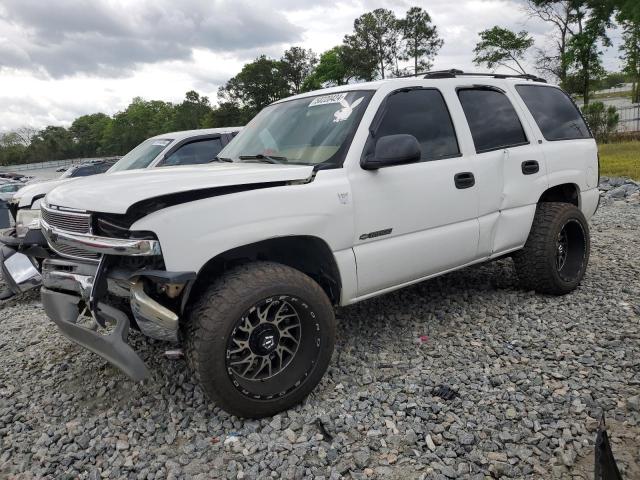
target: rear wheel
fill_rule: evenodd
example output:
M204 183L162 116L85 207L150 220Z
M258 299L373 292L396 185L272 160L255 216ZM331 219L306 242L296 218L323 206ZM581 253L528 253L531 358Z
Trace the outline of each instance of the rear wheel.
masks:
M276 263L256 262L239 267L223 275L200 298L191 310L188 322L187 357L208 396L224 410L241 417L260 417L274 414L298 403L312 391L327 369L333 349L335 333L335 320L332 305L320 286L300 271Z
M588 224L583 214L575 205L563 203L545 202L538 205L531 230L524 248L513 256L520 283L524 288L536 290L537 292L561 295L574 290L579 284L585 274L590 252L590 241Z

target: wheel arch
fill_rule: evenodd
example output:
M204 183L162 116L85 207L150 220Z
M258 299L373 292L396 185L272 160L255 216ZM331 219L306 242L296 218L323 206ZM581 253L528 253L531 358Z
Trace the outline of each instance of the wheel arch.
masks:
M553 202L566 203L572 204L581 209L581 204L580 189L578 185L574 183L561 183L547 188L541 195L537 203Z
M198 272L188 302L193 302L212 280L237 265L253 261L270 261L283 264L296 269L309 276L320 285L334 305L339 305L342 287L341 275L334 255L328 244L323 239L313 236L298 235L278 237L259 241L230 249L217 255L206 262Z

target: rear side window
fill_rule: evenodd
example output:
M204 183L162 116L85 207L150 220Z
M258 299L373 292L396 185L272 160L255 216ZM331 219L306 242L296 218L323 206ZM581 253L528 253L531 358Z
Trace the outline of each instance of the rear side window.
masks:
M386 135L401 134L412 134L420 144L422 153L421 157L422 161L441 159L460 155L457 140L451 118L444 100L440 92L434 89L413 89L395 92L387 98L384 115L375 133L376 139Z
M578 109L565 92L557 88L537 85L518 85L516 89L534 118L544 137L547 141L592 138L589 130Z
M190 165L207 163L214 159L222 149L222 143L220 138L213 138L189 143L182 146L163 161L162 166Z
M487 88L466 88L458 91L459 98L470 128L475 147L477 153L527 144L528 142L521 123L514 108L506 95L500 91Z

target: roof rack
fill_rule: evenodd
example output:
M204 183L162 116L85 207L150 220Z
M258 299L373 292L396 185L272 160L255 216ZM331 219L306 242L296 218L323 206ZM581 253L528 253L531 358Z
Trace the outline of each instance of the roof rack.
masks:
M423 78L430 79L455 78L461 76L481 76L501 79L510 78L516 78L540 82L547 83L545 79L529 74L509 74L489 73L485 73L463 72L462 70L454 69L445 70L424 72L418 73L414 76L423 75Z

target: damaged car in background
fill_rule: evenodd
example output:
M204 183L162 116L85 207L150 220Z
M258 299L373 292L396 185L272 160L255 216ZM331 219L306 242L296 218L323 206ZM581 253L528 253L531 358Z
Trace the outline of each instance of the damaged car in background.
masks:
M129 152L114 164L103 162L93 162L68 168L59 179L31 184L19 190L10 201L10 209L15 220L15 227L0 233L0 266L9 290L0 293L0 300L28 290L40 285L42 261L47 258L53 261L61 254L74 255L73 249L62 247L62 251L51 251L40 229L41 203L47 193L60 185L79 182L86 177L106 172L110 179L112 174L128 170L199 164L207 163L213 161L221 150L238 134L242 127L224 127L226 128L204 129L166 133L148 139Z

